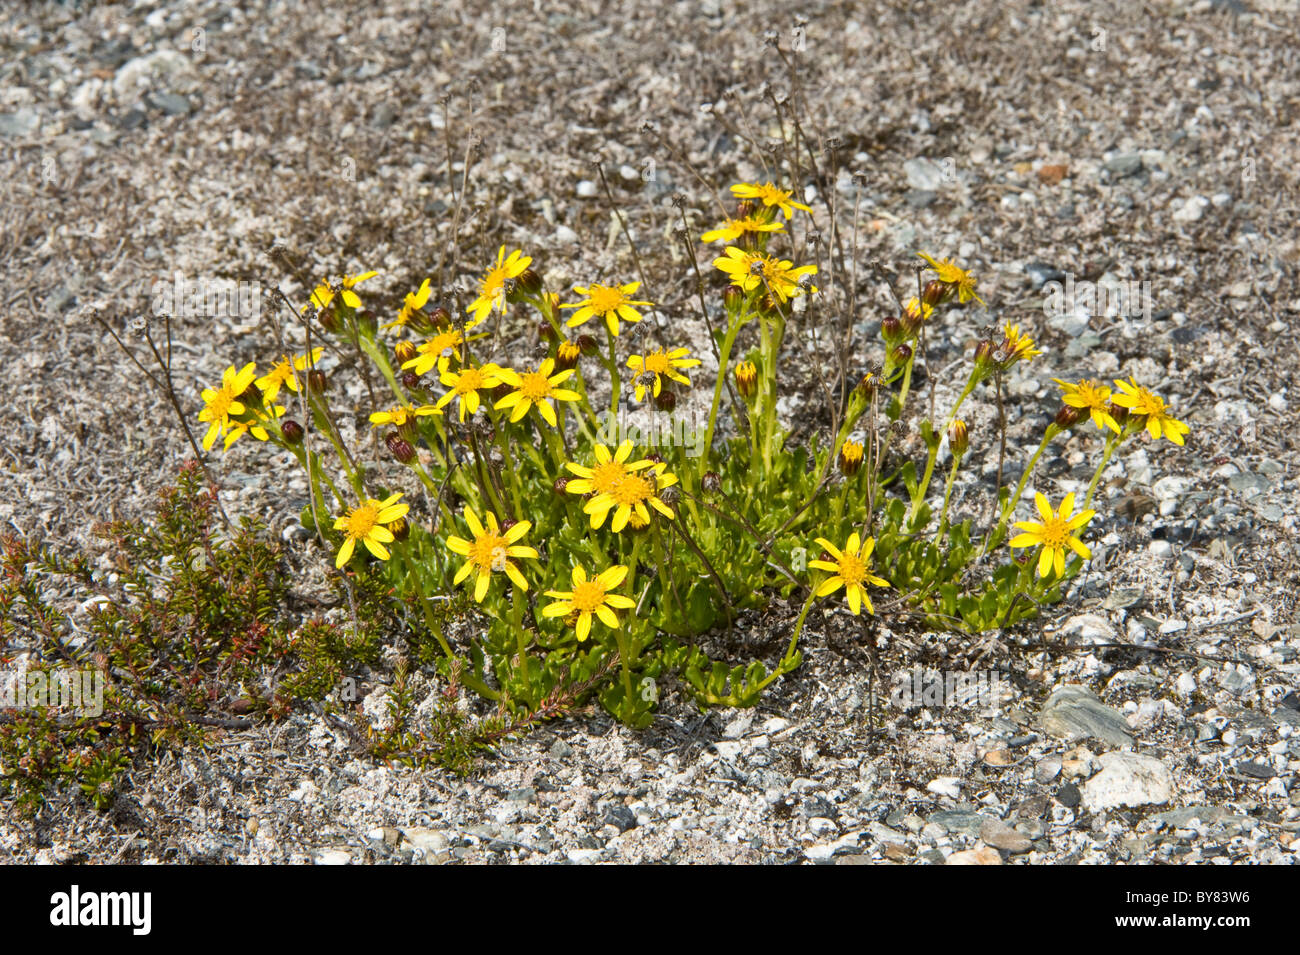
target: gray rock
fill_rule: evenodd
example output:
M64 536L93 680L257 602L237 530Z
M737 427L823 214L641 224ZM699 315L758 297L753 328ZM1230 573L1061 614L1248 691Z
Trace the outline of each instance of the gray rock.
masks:
M516 789L510 792L507 796L508 801L528 804L537 803L537 798L536 790L532 786L527 786Z
M573 749L568 743L561 739L556 739L550 748L550 755L555 758L560 759L567 758L573 754Z
M1233 490L1243 494L1245 498L1249 499L1268 491L1271 485L1268 479L1262 475L1249 472L1238 472L1230 477L1228 481L1229 487Z
M1038 262L1030 262L1025 267L1026 274L1030 279L1034 290L1040 290L1046 283L1051 281L1064 282L1066 278L1066 273L1046 263Z
M1247 825L1251 823L1250 817L1238 814L1221 806L1192 805L1159 813L1150 818L1171 828L1188 828L1193 826L1196 820L1208 825L1221 824L1238 825Z
M185 96L170 92L153 93L148 98L151 105L170 116L187 116L193 109L193 105Z
M937 193L930 190L909 190L905 195L904 200L909 208L918 209L923 209L933 204L937 198Z
M619 805L611 808L606 815L604 821L607 825L612 825L621 832L625 832L634 828L638 825L638 821L632 810L625 806Z
M937 811L929 815L928 822L938 825L950 833L958 833L967 835L973 838L979 837L986 817L976 812L961 810Z
M904 161L903 168L908 185L912 190L934 192L941 188L945 181L943 167L932 160L922 157Z
M1032 846L1032 840L1025 835L997 820L985 817L978 836L988 845L1015 854L1023 853L1029 851Z
M1170 772L1163 762L1155 758L1130 752L1110 752L1100 756L1098 761L1102 769L1084 784L1081 793L1085 807L1094 812L1117 808L1168 803L1172 796L1173 784Z
M1094 738L1115 746L1131 745L1132 739L1127 722L1121 714L1101 702L1092 692L1081 686L1071 685L1054 690L1038 716L1036 724L1044 733L1067 739Z
M1144 598L1144 589L1136 587L1113 589L1104 602L1103 607L1108 610L1122 609L1137 606Z
M1118 178L1123 178L1137 174L1143 169L1143 162L1139 153L1135 152L1116 154L1105 162L1104 168Z
M39 114L34 110L28 107L24 107L13 113L0 114L0 137L13 138L29 135L37 130L40 124Z

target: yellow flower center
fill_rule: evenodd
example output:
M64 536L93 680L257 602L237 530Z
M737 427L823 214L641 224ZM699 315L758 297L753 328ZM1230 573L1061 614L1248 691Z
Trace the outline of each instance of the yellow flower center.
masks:
M208 406L209 412L214 420L223 420L228 414L231 406L236 399L227 387L221 387Z
M468 555L468 560L481 570L504 571L506 566L508 541L504 537L487 530L483 536L477 537L470 547Z
M593 612L605 603L606 589L596 578L575 585L571 602L576 610L589 613Z
M438 334L424 346L423 350L434 354L441 355L451 348L458 346L461 342L461 337L459 331L451 331Z
M475 368L470 368L461 373L455 385L455 393L459 395L464 395L483 387L483 377L481 371Z
M654 494L656 487L651 481L639 475L631 474L616 483L610 492L618 504L631 506L645 501Z
M1044 546L1049 549L1064 549L1071 534L1067 521L1054 517L1046 520L1037 534Z
M869 566L856 555L846 551L837 562L840 576L849 586L863 584L869 573Z
M376 525L379 509L373 505L367 504L350 510L345 519L345 531L349 537L360 539L366 538Z
M551 395L551 385L547 377L537 372L527 372L520 376L521 382L518 391L527 399L533 402L539 402Z
M1135 414L1140 415L1162 417L1165 412L1165 405L1162 399L1146 390L1139 388L1135 398L1135 403L1132 410Z
M592 285L589 289L589 305L598 313L608 313L616 310L622 305L626 303L627 299L622 290L616 287L608 287L600 285Z
M492 298L498 295L504 287L505 281L510 277L504 264L490 270L482 280L480 284L480 291L481 297Z
M662 375L666 373L669 369L671 364L666 352L662 350L658 350L645 356L642 363L644 371Z
M629 474L622 463L615 459L605 463L596 465L593 469L593 475L591 479L592 487L594 493L613 492Z

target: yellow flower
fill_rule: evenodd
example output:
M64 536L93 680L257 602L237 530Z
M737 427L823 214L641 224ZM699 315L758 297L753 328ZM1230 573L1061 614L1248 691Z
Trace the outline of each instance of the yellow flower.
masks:
M632 306L651 307L653 303L646 301L636 301L631 298L640 287L641 282L632 282L621 286L607 286L596 284L586 287L574 286L574 292L588 297L581 302L561 305L560 309L579 309L567 321L567 327L578 327L597 315L603 317L611 334L616 337L619 333L619 319L633 323L639 322L643 316Z
M750 361L741 361L736 365L735 372L736 384L743 397L751 397L755 394L758 374L757 367Z
M594 451L596 463L593 468L566 461L565 468L579 477L566 481L566 492L577 494L601 494L610 492L628 475L653 466L654 462L645 459L627 464L634 447L630 441L624 441L613 454L605 445L596 445Z
M510 369L500 369L497 374L501 381L515 389L496 402L495 409L514 408L509 418L512 422L521 420L532 406L536 405L544 420L552 427L557 427L557 419L552 401L578 401L581 397L577 392L556 387L575 374L572 369L564 370L552 375L556 361L548 356L537 370L520 374Z
M1035 493L1035 504L1044 523L1016 522L1014 526L1024 532L1011 539L1008 545L1014 548L1042 546L1037 569L1039 576L1046 577L1053 568L1058 577L1064 573L1066 547L1084 559L1090 559L1090 551L1072 532L1086 525L1095 514L1095 510L1084 510L1072 516L1075 498L1073 493L1065 495L1058 513L1053 512L1047 498L1041 493Z
M349 308L358 309L363 305L360 297L353 291L354 287L378 274L378 271L372 270L356 276L344 275L341 284L340 297Z
M472 542L458 536L450 536L447 540L448 549L467 559L454 577L453 584L458 585L475 570L478 574L474 589L474 600L481 603L488 589L492 571L504 571L511 581L524 591L528 589L527 582L516 566L508 558L538 558L537 549L516 543L532 528L529 521L516 522L503 532L492 512L485 512L487 524L485 528L471 507L467 506L464 512L465 521L474 537Z
M624 595L609 593L624 582L629 569L622 565L611 566L588 581L584 568L577 564L572 571L572 582L573 590L569 592L547 591L546 596L556 598L556 602L547 605L542 611L544 617L558 617L576 614L576 635L579 642L585 641L590 634L593 613L609 628L618 629L619 621L614 609L631 609L635 607L635 601Z
M479 283L479 295L470 305L466 311L473 317L468 321L466 328L471 328L479 324L497 307L503 312L506 304L507 282L518 277L531 263L531 257L524 256L520 250L513 251L507 259L505 255L505 245L499 248L497 264L489 269Z
M769 181L762 185L746 183L731 186L732 193L738 198L760 200L766 207L778 207L786 219L792 218L792 211L796 208L807 212L811 210L807 205L791 200L792 190L781 190Z
M801 295L805 290L801 280L818 272L817 266L813 265L794 267L791 261L778 259L757 251L748 251L729 245L724 256L715 259L713 266L731 276L732 283L749 292L761 287L772 292L782 302ZM816 288L809 285L807 290L815 293Z
M461 355L461 347L465 341L459 329L449 328L439 333L417 348L418 356L402 363L402 370L413 369L417 375L423 375L437 365L441 371L446 371L449 357L455 357L459 362Z
M299 390L298 377L295 370L302 371L318 363L324 348L318 347L312 350L309 361L307 355L301 355L291 361L288 356L284 356L276 363L268 374L257 379L255 383L263 393L263 402L269 404L274 401L281 387L287 387L296 394Z
M648 504L668 518L675 519L675 512L658 497L659 490L678 484L676 476L665 471L664 463L655 463L640 473L629 473L609 483L607 488L599 491L584 506L583 510L590 516L592 529L600 528L610 512L614 513L610 529L616 533L621 532L635 515L640 524L648 524L650 517Z
M838 464L842 473L847 477L852 477L860 470L864 457L864 446L858 442L846 440L841 447L838 459Z
M1131 377L1129 382L1115 380L1116 385L1122 393L1113 398L1114 404L1129 409L1131 415L1144 417L1146 429L1153 439L1159 439L1162 435L1181 447L1184 443L1183 436L1191 431L1187 425L1171 416L1163 399L1136 384L1135 378Z
M441 383L453 389L441 397L435 407L441 409L455 398L459 398L459 420L463 423L467 412L472 415L477 411L480 403L479 390L487 390L495 387L502 382L500 375L501 368L492 363L477 367L466 367L458 373L444 370L440 377Z
M1110 388L1101 384L1095 380L1085 379L1073 384L1055 378L1052 380L1062 388L1062 402L1067 406L1087 410L1094 424L1100 429L1110 428L1118 434L1121 429L1110 413L1109 408L1112 393Z
M1004 339L999 349L1002 355L1001 363L1004 368L1009 368L1018 361L1031 359L1042 354L1042 350L1036 348L1034 342L1027 333L1021 333L1018 325L1007 322L1004 327Z
M395 538L387 525L405 516L409 509L405 503L397 503L403 493L397 492L382 501L369 498L334 521L334 529L345 532L345 539L336 558L336 568L341 569L352 557L356 543L360 541L379 560L389 560L390 554L383 544L392 542Z
M817 538L815 542L833 557L833 561L815 560L809 561L809 566L832 572L833 576L829 577L818 586L814 594L819 597L828 596L844 586L851 611L856 615L860 614L861 605L865 605L868 613L874 614L874 609L866 589L867 583L882 587L890 586L888 581L873 574L869 559L876 543L872 537L860 543L859 535L854 531L850 536L843 552L825 538Z
M406 326L427 303L431 293L431 280L427 277L415 293L405 293L403 305L394 321L380 327L384 330Z
M265 422L282 417L286 410L284 406L271 406L267 409L272 413L267 415L260 411L252 410L253 421L231 420L229 429L224 442L224 449L228 450L235 441L246 433L251 433L258 441L267 441L269 437L268 431L257 422Z
M960 303L965 303L972 299L983 304L983 300L975 293L976 280L971 273L961 268L948 259L938 260L923 252L916 253L924 259L937 274L939 281L956 289Z
M198 415L198 421L210 424L202 443L205 450L210 450L218 435L233 426L232 417L244 414L245 406L238 398L253 385L256 375L255 364L250 362L237 372L232 364L223 374L221 387L216 390L204 389L201 394L206 407Z
M933 313L933 306L919 302L916 297L912 297L906 304L904 312L904 317L915 323L919 321L929 321Z
M721 227L703 234L700 239L706 243L721 241L729 243L734 242L750 234L775 232L784 230L784 224L778 221L768 222L755 214L741 219L726 219Z
M684 358L690 350L684 347L669 351L657 349L644 355L634 355L629 358L627 364L636 374L635 395L637 401L643 401L646 387L641 380L645 375L654 375L653 396L658 397L662 389L661 375L688 386L691 384L687 376L678 373L675 369L694 367L701 364L700 360Z
M369 421L376 426L389 425L400 430L414 425L416 417L429 416L443 413L439 409L428 405L413 407L409 405L397 405L383 411L373 413L369 415Z
M335 296L335 291L328 282L321 282L314 290L307 305L302 306L301 312L306 313L308 309L313 307L319 311L329 306Z

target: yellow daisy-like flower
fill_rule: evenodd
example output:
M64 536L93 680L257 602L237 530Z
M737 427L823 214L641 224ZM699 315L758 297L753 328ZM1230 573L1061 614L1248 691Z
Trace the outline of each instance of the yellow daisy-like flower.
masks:
M306 313L308 309L313 307L319 311L328 307L335 297L335 291L328 282L321 282L313 291L308 304L302 307L301 312Z
M639 473L629 473L611 483L607 490L599 491L582 509L590 516L592 529L600 528L611 511L614 515L611 524L611 530L618 534L626 527L634 516L642 526L649 523L650 516L647 504L671 520L675 518L675 513L658 495L659 491L679 483L676 476L664 470L665 464L657 463Z
M627 366L635 372L635 396L637 401L643 401L647 386L642 383L642 377L649 375L654 375L652 394L656 397L660 395L662 387L661 377L665 376L689 387L690 382L688 377L675 370L701 365L701 360L683 357L689 353L689 348L682 347L669 351L657 349L644 355L634 355L628 358Z
M569 462L565 463L565 468L578 477L566 482L566 492L576 494L593 494L598 495L611 492L626 476L653 466L654 462L644 459L627 464L633 450L632 441L624 441L612 455L608 447L599 444L595 446L594 453L596 463L593 468Z
M714 266L730 276L733 283L748 293L759 287L769 289L783 302L802 294L805 290L801 282L803 278L817 273L818 267L813 265L794 267L791 261L778 259L757 251L749 251L729 245L724 256L715 259ZM815 287L809 286L807 290L815 292Z
M1116 385L1122 393L1114 396L1113 400L1115 405L1128 408L1131 415L1144 417L1146 429L1153 439L1159 439L1162 435L1181 447L1184 443L1183 436L1191 431L1187 425L1171 416L1163 399L1138 385L1132 376L1129 382L1114 380Z
M752 397L756 392L758 376L758 370L754 363L747 361L740 361L735 368L735 375L737 386L744 398Z
M781 190L770 181L761 185L748 183L733 185L730 190L737 198L761 201L766 207L778 207L786 219L792 218L793 208L807 212L811 209L805 204L794 201L790 198L794 190Z
M620 624L615 609L634 609L635 601L625 595L610 593L627 578L628 568L622 565L611 566L590 580L581 566L577 564L572 571L572 592L550 590L545 595L557 599L542 610L544 617L576 616L575 628L577 640L582 643L590 635L593 614L610 629L618 629Z
M574 286L575 294L586 296L585 300L576 303L560 305L560 309L579 309L567 321L567 327L576 327L585 323L595 316L603 317L611 334L617 338L620 328L619 319L637 324L643 316L633 306L652 307L652 302L632 300L640 286L641 282L632 282L619 286L607 286L595 283L587 287Z
M244 414L246 406L238 399L253 383L256 376L255 363L250 362L237 372L233 365L228 367L223 374L222 383L219 389L203 389L202 396L205 406L198 415L198 421L210 424L202 443L205 450L210 450L217 437L222 433L233 426L232 417Z
M876 543L872 537L862 542L855 531L850 536L843 552L825 538L817 538L816 543L833 557L833 561L811 560L809 566L831 572L832 576L821 583L815 591L817 597L828 596L844 586L852 614L859 615L863 604L869 613L874 614L874 608L866 589L868 583L883 587L891 586L888 581L873 574L869 559Z
M382 330L387 330L398 327L405 327L428 302L431 292L431 279L426 278L415 293L405 293L403 305L394 321L381 326Z
M396 539L387 525L405 516L409 509L408 505L397 501L403 496L400 491L381 501L369 498L334 521L334 529L345 532L345 538L336 559L336 568L341 569L352 557L356 543L360 541L379 560L389 560L390 554L383 545Z
M485 512L486 528L479 520L473 509L467 506L464 511L465 521L474 537L473 541L451 535L447 540L448 550L467 558L452 582L457 585L474 572L478 574L474 588L474 600L481 603L488 589L492 572L505 572L511 581L524 591L528 589L527 582L517 567L508 558L538 558L537 549L517 543L531 529L531 522L518 521L502 532L494 513Z
M459 398L459 420L463 423L467 412L472 415L477 411L480 403L479 391L494 388L502 382L500 375L501 369L492 362L482 366L464 368L458 373L444 370L440 377L441 383L453 389L441 397L434 407L440 410L454 399Z
M1004 339L999 349L1003 355L1002 364L1006 369L1020 360L1028 360L1043 354L1042 350L1035 347L1035 343L1027 333L1021 333L1019 325L1008 322L1004 327Z
M509 418L512 422L521 420L532 406L536 405L544 420L552 427L557 427L557 418L552 401L578 401L581 397L577 392L557 387L574 374L573 368L553 374L556 360L547 357L537 370L520 374L510 369L499 369L498 376L501 381L515 389L496 402L495 409L514 408Z
M269 373L257 379L255 383L262 392L264 403L269 404L273 402L282 387L287 387L291 392L298 393L300 385L296 371L302 371L318 363L324 348L318 347L312 350L310 357L302 355L292 360L286 355L274 365Z
M360 297L352 290L359 284L379 274L375 269L355 276L347 275L343 276L339 296L348 307L354 309L359 309L362 304Z
M761 216L751 215L744 218L734 219L730 218L726 219L721 227L705 233L701 236L701 240L706 243L721 241L729 243L737 241L747 235L762 233L770 233L784 230L784 223L777 221L766 222Z
M1067 548L1086 560L1091 558L1090 550L1072 533L1088 523L1095 514L1095 510L1085 510L1072 515L1075 498L1074 493L1066 494L1058 511L1054 513L1047 498L1041 493L1035 493L1035 504L1044 523L1026 522L1016 522L1014 526L1024 532L1009 540L1009 546L1015 548L1042 547L1038 562L1037 571L1040 577L1046 577L1053 568L1058 577L1063 574L1065 565L1065 552Z
M520 249L513 251L509 257L505 256L505 245L499 248L497 264L488 270L479 283L479 295L466 310L472 316L466 327L471 328L479 324L496 308L504 312L506 304L507 282L516 278L529 267L532 261L531 257L523 255Z
M369 421L376 426L389 425L400 430L409 426L414 426L416 417L430 416L443 413L438 409L432 406L426 405L415 407L408 405L397 405L386 410L373 413L369 415Z
M461 347L464 343L463 335L458 329L450 328L437 334L417 348L418 356L404 362L401 366L403 370L412 369L419 375L423 375L436 366L442 371L446 371L450 358L454 357L459 361L461 357Z
M1117 435L1121 429L1109 411L1111 389L1092 379L1083 379L1075 385L1054 377L1053 381L1062 388L1062 402L1068 406L1089 411L1092 422L1100 429L1111 428Z
M914 322L920 321L923 322L931 320L933 312L933 306L920 302L916 297L912 297L906 304L904 312L904 317Z
M937 274L939 281L955 288L960 302L964 304L972 299L984 305L982 300L975 291L976 280L973 274L961 268L953 262L947 259L937 260L923 252L917 252L918 256L924 259Z
M265 442L270 439L267 430L258 422L265 422L282 417L286 410L285 406L271 406L267 409L270 415L256 410L252 411L254 421L231 420L229 429L224 442L224 449L228 450L235 441L247 433L251 433L257 440Z

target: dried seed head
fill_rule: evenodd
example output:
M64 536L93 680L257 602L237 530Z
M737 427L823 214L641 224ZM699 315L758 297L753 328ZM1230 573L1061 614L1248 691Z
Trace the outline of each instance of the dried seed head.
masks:
M553 491L558 495L565 496L569 478L562 477L555 480L553 484Z
M701 483L703 490L711 493L720 491L723 485L722 478L717 472L709 471L704 474Z
M672 485L659 491L658 497L666 504L673 506L680 500L680 488L676 485Z

